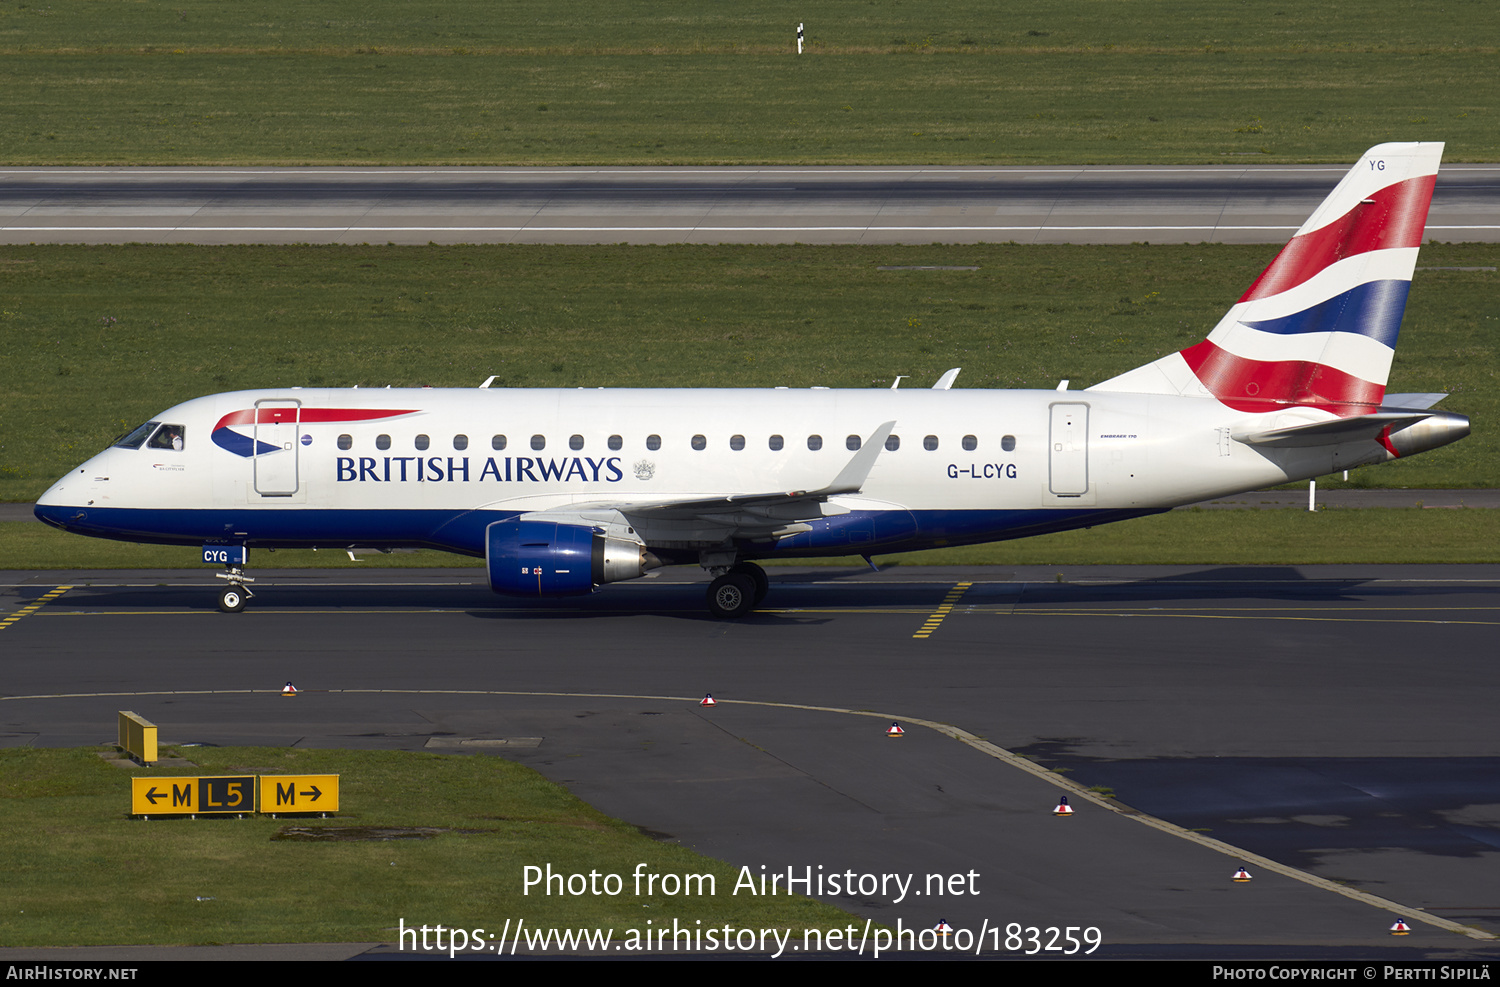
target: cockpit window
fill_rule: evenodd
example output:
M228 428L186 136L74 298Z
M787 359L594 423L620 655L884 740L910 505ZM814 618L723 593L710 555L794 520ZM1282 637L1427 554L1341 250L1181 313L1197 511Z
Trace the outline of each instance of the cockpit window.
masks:
M115 447L134 449L139 449L160 423L156 421L150 421L136 428L115 443Z
M184 440L185 430L182 425L170 424L163 424L149 442L149 448L181 451L184 447Z

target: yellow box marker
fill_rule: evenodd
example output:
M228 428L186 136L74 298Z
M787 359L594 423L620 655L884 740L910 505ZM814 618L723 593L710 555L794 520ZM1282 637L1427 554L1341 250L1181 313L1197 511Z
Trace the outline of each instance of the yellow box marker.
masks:
M120 710L118 714L117 746L124 752L143 764L150 765L158 760L158 727L133 712Z

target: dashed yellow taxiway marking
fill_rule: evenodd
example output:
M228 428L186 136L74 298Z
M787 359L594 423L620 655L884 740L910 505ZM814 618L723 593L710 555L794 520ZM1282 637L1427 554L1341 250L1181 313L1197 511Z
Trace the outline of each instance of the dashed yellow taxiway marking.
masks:
M957 602L973 584L972 582L959 582L948 593L939 607L927 619L919 631L913 634L913 639L926 639L938 628Z
M73 588L70 584L55 588L42 596L38 601L33 604L23 607L0 621L0 630L4 630L14 623L27 616L31 615L69 590Z

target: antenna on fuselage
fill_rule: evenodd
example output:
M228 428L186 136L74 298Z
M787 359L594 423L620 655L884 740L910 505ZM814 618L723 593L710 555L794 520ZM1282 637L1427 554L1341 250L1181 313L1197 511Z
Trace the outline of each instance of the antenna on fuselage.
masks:
M493 381L497 379L498 375L490 375L479 387L479 389L487 389L492 385Z
M909 375L899 375L895 377L890 389L894 390L899 388L899 384L902 379L906 379Z
M952 368L943 374L938 381L934 384L932 389L941 390L946 390L951 388L962 368Z

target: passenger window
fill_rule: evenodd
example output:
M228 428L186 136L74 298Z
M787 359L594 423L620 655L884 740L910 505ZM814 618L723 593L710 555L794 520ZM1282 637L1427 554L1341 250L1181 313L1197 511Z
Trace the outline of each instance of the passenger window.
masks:
M184 428L180 425L167 424L162 426L152 438L149 444L151 448L182 451L184 443Z
M114 445L121 448L138 449L158 426L160 422L150 421L138 427L117 441Z
M457 451L462 451L467 449L469 440L467 436L462 434L454 435L453 442L453 448Z
M376 448L382 450L388 450L391 445L391 437L387 434L379 434L376 439Z
M821 449L822 445L822 437L819 435L809 435L807 442L808 449L812 451L817 451Z
M661 439L659 435L654 434L647 436L646 445L648 450L655 451L660 449L661 445Z
M738 434L731 436L729 444L733 451L742 451L745 446L745 436Z
M977 447L977 438L973 435L967 435L962 438L961 444L964 451L974 451Z
M352 448L352 436L348 434L341 434L337 439L337 445L338 449L346 451Z
M928 451L933 451L937 450L939 445L938 438L934 435L927 435L923 441L924 448Z
M418 434L415 439L415 448L420 451L424 451L428 449L430 444L429 436L425 434Z
M619 451L623 445L623 441L621 435L611 435L608 440L608 448L613 451Z
M582 450L584 446L584 439L580 434L575 434L571 436L569 441L570 449L574 451Z
M1002 437L1001 444L1003 450L1007 452L1014 451L1016 443L1015 437L1012 435L1006 435Z
M886 439L885 448L888 451L896 451L900 445L900 440L899 436L892 434Z
M497 434L492 437L492 449L496 451L500 451L505 449L507 445L507 439L505 435Z
M851 451L857 451L862 446L862 438L858 435L850 434L846 439L846 448Z
M701 451L706 447L706 440L705 436L700 434L692 436L691 445L694 450Z
M784 441L783 436L778 434L770 436L769 447L773 451L779 451L783 449L784 445Z
M539 452L545 448L546 442L544 435L537 434L532 436L530 444L532 449Z

